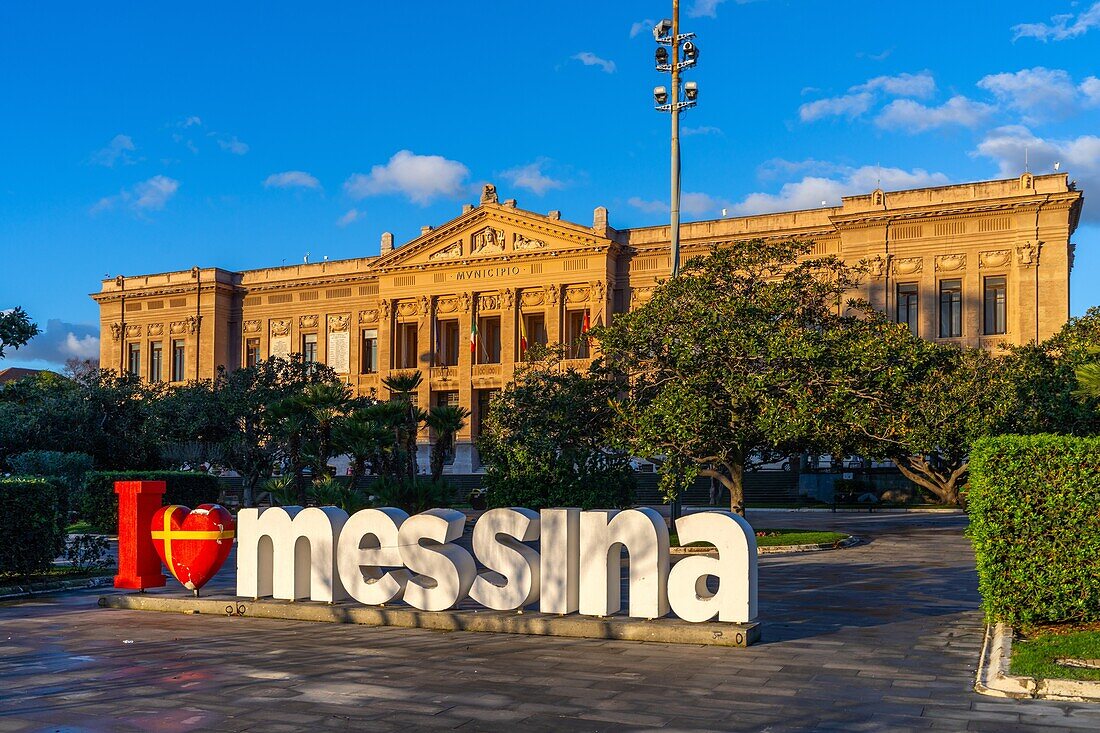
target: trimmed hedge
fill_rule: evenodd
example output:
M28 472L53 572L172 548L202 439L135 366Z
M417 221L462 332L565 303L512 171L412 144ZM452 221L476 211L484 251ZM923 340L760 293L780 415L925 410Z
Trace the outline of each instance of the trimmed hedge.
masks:
M46 479L31 477L0 477L0 575L11 574L22 578L50 569L53 560L63 551L65 544L65 525L60 510L61 486Z
M115 481L166 481L165 504L179 504L192 508L204 503L216 503L220 494L220 483L217 477L206 473L192 472L154 471L140 472L90 472L86 474L78 504L78 511L81 517L95 527L117 532L118 498L114 491Z
M1050 435L988 437L977 442L971 453L968 504L970 523L968 533L974 543L983 607L989 619L1017 624L1100 621L1100 439Z

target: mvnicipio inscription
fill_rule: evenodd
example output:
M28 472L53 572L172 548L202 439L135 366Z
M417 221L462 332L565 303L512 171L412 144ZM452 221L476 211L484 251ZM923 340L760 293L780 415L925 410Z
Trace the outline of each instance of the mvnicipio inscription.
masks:
M680 542L710 542L717 547L717 557L689 556L670 567L668 530L662 517L653 509L607 510L498 508L481 515L474 528L471 552L456 544L464 530L465 514L451 509L435 509L412 516L396 508L366 509L350 516L338 507L241 509L237 518L237 595L246 597L335 602L350 598L369 606L402 601L425 612L448 610L467 598L494 610L517 610L536 603L543 613L608 616L621 610L621 552L625 548L629 558L629 617L658 618L672 612L685 621L752 622L757 616L757 572L755 535L750 525L735 513L716 511L689 514L675 522ZM708 590L708 578L717 579L717 591ZM488 570L479 575L475 558ZM526 543L540 542L539 552Z

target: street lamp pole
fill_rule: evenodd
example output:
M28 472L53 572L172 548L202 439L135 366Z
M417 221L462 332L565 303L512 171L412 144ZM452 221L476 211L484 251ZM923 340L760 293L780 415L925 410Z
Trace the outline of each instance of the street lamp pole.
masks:
M655 41L659 44L655 56L657 70L671 74L671 94L661 85L654 89L655 108L659 111L666 111L671 113L671 179L670 214L671 264L672 277L678 276L680 269L680 216L681 174L679 128L680 111L696 106L698 93L697 83L691 82L681 85L681 72L696 65L698 57L698 47L690 40L695 37L694 33L680 33L679 18L679 0L673 0L673 18L663 20L655 26L653 32Z

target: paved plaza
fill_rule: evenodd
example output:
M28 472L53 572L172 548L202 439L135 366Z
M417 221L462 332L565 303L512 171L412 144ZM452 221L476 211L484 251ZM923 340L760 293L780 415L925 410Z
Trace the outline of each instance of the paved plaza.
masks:
M813 526L853 532L867 541L858 547L830 552L760 558L761 644L745 649L415 630L97 609L95 590L0 604L0 731L180 731L417 730L421 729L615 731L639 730L860 731L946 730L1011 731L1100 730L1100 705L1003 700L978 695L971 690L983 631L972 556L961 515L784 513L749 514L754 526Z

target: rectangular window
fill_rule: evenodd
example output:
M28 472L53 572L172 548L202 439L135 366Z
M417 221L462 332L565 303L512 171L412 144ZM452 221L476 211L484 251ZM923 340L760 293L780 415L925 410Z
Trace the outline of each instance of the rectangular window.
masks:
M149 368L149 382L161 382L163 378L163 346L161 342L152 342L150 345Z
M567 338L566 345L568 358L575 359L584 359L589 357L588 341L586 335L586 322L587 310L566 311L566 334Z
M176 339L172 341L172 368L171 381L176 382L182 382L185 378L185 342L181 339Z
M1007 328L1006 313L1007 309L1006 296L1006 276L1001 276L984 277L984 292L983 296L984 310L984 334L1006 334Z
M501 351L501 336L500 317L492 317L478 318L478 333L477 364L495 364L500 363Z
M476 435L481 436L484 431L484 427L489 413L492 397L500 391L499 389L483 389L477 391L477 406L478 410L477 421L477 430Z
M245 367L255 367L260 360L260 338L247 338L245 344Z
M460 343L459 321L454 319L436 321L437 332L436 365L441 366L458 366Z
M437 391L435 394L435 404L438 406L459 406L460 404L458 391Z
M517 340L519 351L519 357L522 359L524 355L524 340L526 343L526 348L529 348L535 344L545 346L547 342L547 336L545 316L542 314L532 314L530 315L521 315L521 327L520 336Z
M395 335L395 369L412 369L417 368L419 355L418 346L418 325L414 323L399 323L396 328Z
M378 369L378 337L377 330L363 330L362 332L360 356L361 360L360 373L365 374L377 373Z
M918 283L898 283L896 295L897 305L897 314L896 319L897 323L906 325L914 335L919 335L918 294Z
M140 356L141 348L139 343L131 343L127 345L127 371L132 375L140 377Z
M308 363L316 363L318 359L317 356L317 334L302 334L302 346L301 351L304 361Z
M944 338L962 337L962 319L961 280L954 279L940 281L940 318L939 337Z

